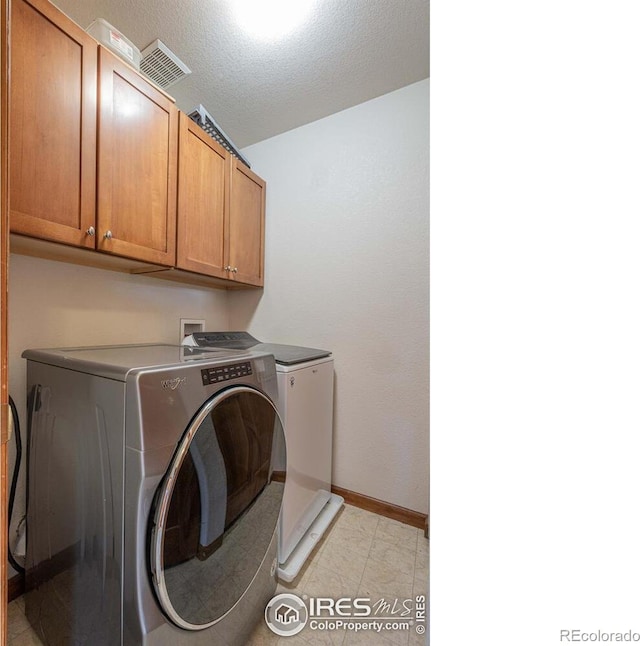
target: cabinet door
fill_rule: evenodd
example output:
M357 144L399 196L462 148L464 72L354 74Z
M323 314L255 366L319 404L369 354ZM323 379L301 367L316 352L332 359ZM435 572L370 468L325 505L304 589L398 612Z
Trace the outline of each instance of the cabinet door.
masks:
M171 266L175 264L178 112L171 99L146 81L132 69L101 46L99 52L99 85L100 89L98 137L98 248L103 251L144 261Z
M14 232L80 246L95 247L95 238L87 232L95 223L96 112L97 42L46 0L12 0L11 5L11 72L9 137L10 159L10 227Z
M180 112L178 207L177 264L178 268L227 279L228 275L224 268L224 219L228 209L229 153L206 133L185 114Z
M227 229L226 241L228 264L231 268L227 275L235 281L256 286L264 286L264 235L266 183L237 159L232 157L231 165L229 223Z

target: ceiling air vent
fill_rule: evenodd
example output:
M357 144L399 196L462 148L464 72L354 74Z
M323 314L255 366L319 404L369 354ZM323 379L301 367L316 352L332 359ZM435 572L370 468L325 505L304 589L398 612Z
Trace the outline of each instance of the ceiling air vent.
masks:
M156 40L147 47L141 52L140 71L162 89L166 89L178 82L191 73L191 70L160 40Z

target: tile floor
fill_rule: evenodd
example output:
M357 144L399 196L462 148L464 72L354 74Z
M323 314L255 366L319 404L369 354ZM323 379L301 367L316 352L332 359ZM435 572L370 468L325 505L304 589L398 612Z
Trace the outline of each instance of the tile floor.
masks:
M289 584L279 583L278 592L292 592L300 595L338 597L368 597L372 599L410 599L427 592L429 571L429 543L421 530L357 508L347 504L340 512L305 566L297 578ZM334 631L330 632L312 631L308 625L295 637L278 637L261 621L246 646L356 646L360 644L371 646L424 646L427 642L425 635L419 636L414 630L379 633ZM9 605L9 646L41 646L41 642L30 628L25 616L23 599L19 598Z

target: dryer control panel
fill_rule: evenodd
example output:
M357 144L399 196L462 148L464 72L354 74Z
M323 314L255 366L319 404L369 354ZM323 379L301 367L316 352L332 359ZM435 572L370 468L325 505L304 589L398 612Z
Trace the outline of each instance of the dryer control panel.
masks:
M253 374L251 363L250 361L240 363L206 368L201 370L202 379L203 385L207 385L221 382L236 378L248 376Z

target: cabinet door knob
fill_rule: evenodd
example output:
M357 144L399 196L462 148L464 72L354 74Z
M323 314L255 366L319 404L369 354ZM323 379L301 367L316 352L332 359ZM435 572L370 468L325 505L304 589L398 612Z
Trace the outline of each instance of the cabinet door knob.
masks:
M86 234L89 236L95 236L95 228L92 226L91 226L86 230Z
M111 240L112 238L112 232L109 230L107 230L104 235L104 238L108 240Z
M233 274L234 273L237 273L238 272L238 268L236 267L232 269Z
M224 267L224 271L231 271L231 269L230 265L228 265Z

